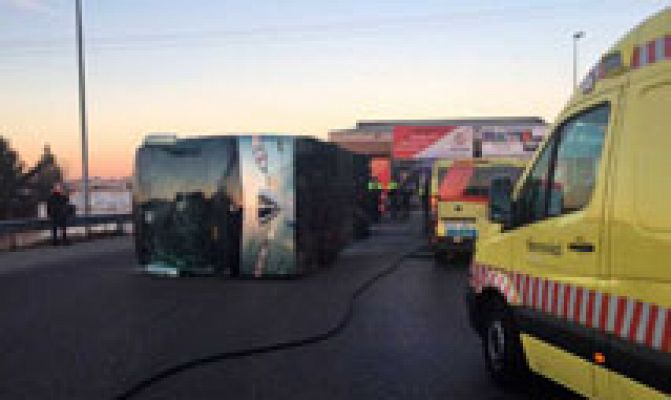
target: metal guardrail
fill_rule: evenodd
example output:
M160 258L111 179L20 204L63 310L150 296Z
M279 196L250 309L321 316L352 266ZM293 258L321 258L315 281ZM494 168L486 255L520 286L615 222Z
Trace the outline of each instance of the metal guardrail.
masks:
M51 220L47 219L24 219L20 220L12 220L0 221L0 235L10 235L24 232L50 230L52 225ZM132 221L132 214L105 214L103 215L92 215L87 217L81 216L76 216L68 219L68 227L80 227L100 225L113 224L121 225Z

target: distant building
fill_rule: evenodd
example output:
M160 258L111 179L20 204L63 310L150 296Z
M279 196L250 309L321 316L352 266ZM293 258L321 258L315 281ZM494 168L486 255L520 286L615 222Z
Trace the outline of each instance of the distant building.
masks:
M371 174L386 187L389 182L403 182L409 177L419 185L426 181L433 159L456 159L506 157L527 159L532 155L547 133L547 123L540 117L488 117L481 118L436 119L422 120L367 120L357 122L355 127L348 129L333 130L329 132L329 140L350 151L371 156Z
M334 130L329 132L329 141L333 142L350 151L358 153L373 156L388 157L392 154L393 133L393 129L383 128L379 130L373 130L369 131L357 128L352 129Z
M351 151L378 157L386 157L396 160L418 160L440 158L460 158L505 156L528 157L534 152L538 144L546 135L547 123L540 117L488 117L482 118L437 119L421 120L369 120L359 121L354 128L329 131L329 140Z

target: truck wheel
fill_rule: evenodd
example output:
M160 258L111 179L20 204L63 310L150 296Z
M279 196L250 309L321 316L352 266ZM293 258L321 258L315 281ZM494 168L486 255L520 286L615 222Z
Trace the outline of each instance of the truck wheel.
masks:
M472 252L466 251L460 251L457 253L455 253L453 262L456 266L463 267L468 267L471 265L472 259Z
M521 382L528 370L526 365L519 334L509 310L502 301L497 299L486 304L486 314L483 326L483 352L487 369L495 382L501 386L512 389L520 387L517 383Z
M434 252L434 257L435 265L440 267L444 267L448 264L449 260L449 256L447 252L443 250L438 250Z

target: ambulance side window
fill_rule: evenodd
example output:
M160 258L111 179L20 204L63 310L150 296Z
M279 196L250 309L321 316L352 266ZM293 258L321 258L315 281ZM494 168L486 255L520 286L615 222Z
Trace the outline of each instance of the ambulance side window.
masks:
M549 181L551 162L555 147L558 134L554 134L549 140L530 173L529 173L516 203L517 216L516 221L516 225L525 225L542 219L546 216L547 192L547 188Z
M582 209L589 203L595 184L610 113L610 104L602 104L568 120L557 130L552 135L529 175L516 202L516 225L526 225L550 217L557 216Z
M576 211L583 208L589 203L594 189L608 122L610 107L606 104L592 109L567 122L562 128L556 158L553 168L553 175L548 206L548 216L556 216Z

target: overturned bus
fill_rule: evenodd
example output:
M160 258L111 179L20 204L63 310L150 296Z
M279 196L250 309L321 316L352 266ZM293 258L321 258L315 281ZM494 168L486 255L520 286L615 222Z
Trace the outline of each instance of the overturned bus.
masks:
M137 152L135 161L134 216L137 256L145 271L171 275L225 275L251 277L286 277L304 274L332 261L338 253L368 222L361 212L366 206L360 195L368 179L366 165L353 154L334 145L305 137L281 135L246 135L203 137L179 139L174 136L149 136Z

